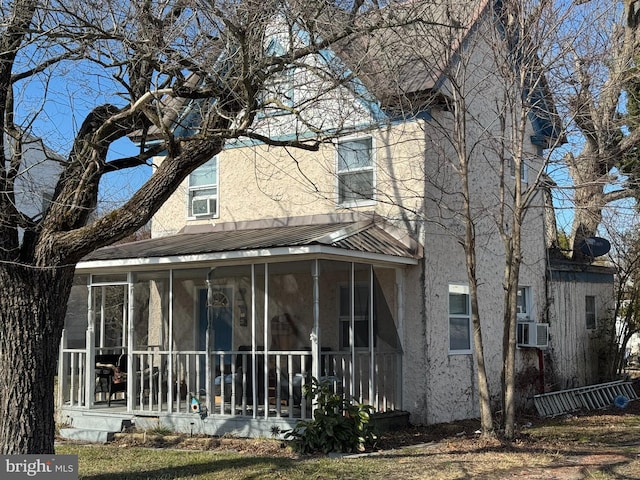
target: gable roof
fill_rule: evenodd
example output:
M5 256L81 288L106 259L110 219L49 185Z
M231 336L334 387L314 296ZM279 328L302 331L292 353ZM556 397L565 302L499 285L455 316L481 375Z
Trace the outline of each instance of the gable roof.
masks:
M309 254L322 254L349 257L356 257L402 264L415 264L421 253L419 248L406 245L372 221L366 222L351 221L323 224L278 226L266 228L253 228L230 230L222 230L198 233L186 233L101 248L82 259L76 269L85 270L122 266L140 266L179 263L183 267L198 262L258 257Z
M338 55L350 66L369 90L387 107L395 107L421 95L430 94L437 88L447 67L474 26L489 4L488 0L446 1L408 1L403 7L396 6L383 10L385 18L381 21L389 26L374 30L366 35L362 35L349 42L341 42L333 47Z

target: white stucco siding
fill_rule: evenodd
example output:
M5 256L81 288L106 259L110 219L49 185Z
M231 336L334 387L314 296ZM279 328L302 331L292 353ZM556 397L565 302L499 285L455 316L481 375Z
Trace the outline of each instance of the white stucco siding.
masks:
M321 144L318 152L297 149L259 145L227 149L218 156L219 183L218 187L219 217L202 220L187 219L188 181L183 183L155 216L152 224L154 237L175 233L186 225L247 221L261 219L326 214L349 211L337 204L337 179L336 174L337 156L335 143ZM422 197L424 170L424 134L420 122L411 122L382 129L353 135L348 138L372 137L374 149L375 202L370 202L354 210L374 211L394 222L407 213L422 209Z

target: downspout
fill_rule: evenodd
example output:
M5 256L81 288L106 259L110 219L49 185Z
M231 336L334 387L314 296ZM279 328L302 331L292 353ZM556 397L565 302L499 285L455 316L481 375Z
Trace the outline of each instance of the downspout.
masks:
M538 348L537 351L538 358L539 378L539 394L545 393L544 389L545 384L544 371L544 354L542 349Z

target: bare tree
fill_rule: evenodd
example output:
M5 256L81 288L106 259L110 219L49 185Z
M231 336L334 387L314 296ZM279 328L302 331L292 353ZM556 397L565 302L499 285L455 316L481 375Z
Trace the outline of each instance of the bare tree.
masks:
M76 262L94 249L123 239L144 225L189 173L222 150L227 140L247 137L271 145L314 149L324 139L310 135L308 140L279 141L254 125L258 113L269 108L283 109L297 116L303 134L322 130L308 109L317 96L350 81L350 75L332 65L314 64L315 77L322 79L300 104L278 102L265 88L289 69L305 62L308 56L337 41L350 39L379 27L376 2L276 1L135 1L17 0L2 2L0 36L0 96L3 166L0 177L0 413L0 451L5 454L54 452L53 382L60 338ZM29 173L24 146L35 132L52 139L58 125L50 116L50 103L58 107L59 94L74 83L83 94L71 98L65 115L81 115L73 107L81 105L88 112L79 129L66 139L73 144L67 157L48 156L61 172L45 209L34 215L25 213L19 204L17 186ZM108 177L132 169L149 169L154 156L163 151L166 156L147 181L118 208L103 215L94 215L101 183ZM137 139L137 153L123 157L112 156L114 142L128 138ZM280 39L279 48L269 48L269 39ZM368 20L359 21L364 12Z
M573 120L575 145L564 158L572 181L573 222L570 235L574 257L580 257L580 244L585 238L595 236L602 220L602 210L617 200L637 197L637 156L640 133L637 127L637 86L640 78L637 64L640 47L640 2L633 0L618 2L592 2L588 1L575 2L581 4L574 17L576 21L590 21L595 28L582 32L571 41L571 55L566 65L566 77L559 80L566 86L566 115Z
M615 276L615 306L610 315L599 319L598 334L600 353L600 368L603 379L607 380L617 378L624 373L626 367L628 342L635 334L640 333L640 242L639 233L633 228L638 224L634 216L631 221L631 225L622 225L619 216L616 223L609 218L605 226L608 236L611 240L612 248L609 258L616 271Z

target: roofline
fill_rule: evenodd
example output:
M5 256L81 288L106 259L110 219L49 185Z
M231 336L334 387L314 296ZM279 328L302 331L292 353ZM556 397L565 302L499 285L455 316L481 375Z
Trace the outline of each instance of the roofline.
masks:
M321 257L325 259L349 259L405 266L418 264L417 258L388 255L348 250L324 245L310 245L306 246L284 247L229 251L198 254L157 257L143 257L124 259L87 261L79 262L76 267L76 273L83 274L92 273L97 270L108 270L137 268L146 269L154 269L160 267L173 267L187 268L212 262L227 261L236 263L241 260L256 259L261 259L260 263L266 263L290 260L286 257L296 257L296 260L306 256Z

